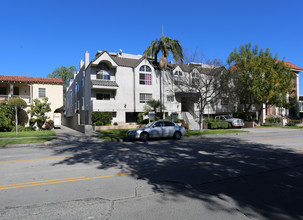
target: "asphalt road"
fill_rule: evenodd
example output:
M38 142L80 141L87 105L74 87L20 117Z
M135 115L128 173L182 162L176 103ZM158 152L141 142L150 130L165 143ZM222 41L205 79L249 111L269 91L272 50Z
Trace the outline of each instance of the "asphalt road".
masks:
M255 129L247 134L214 135L205 137L185 138L179 141L173 140L156 140L145 142L104 142L72 134L61 135L56 145L0 149L0 219L191 219L303 219L303 130L274 129L270 130Z

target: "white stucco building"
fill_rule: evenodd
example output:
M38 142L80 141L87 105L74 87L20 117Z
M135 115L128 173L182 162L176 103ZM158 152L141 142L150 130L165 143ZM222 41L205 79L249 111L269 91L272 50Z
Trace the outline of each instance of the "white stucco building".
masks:
M114 116L112 122L123 123L131 123L136 122L138 113L145 112L146 102L151 99L159 100L162 99L166 108L165 112L169 114L176 111L182 118L182 112L188 112L191 116L195 115L195 111L198 111L194 103L189 101L183 94L181 96L168 85L165 76L161 78L161 71L155 68L151 61L140 55L134 55L123 53L110 53L105 50L103 51L98 51L94 58L90 61L88 52L86 52L84 62L80 60L80 71L76 73L66 92L66 117L78 117L78 124L91 124L91 112L95 111L112 112ZM202 68L206 68L202 64L192 65L185 65L169 64L169 71L162 75L170 74L174 76L177 74L192 74L193 71L198 71ZM206 109L205 114L213 114L217 111L218 107L210 106ZM221 108L222 112L227 111Z

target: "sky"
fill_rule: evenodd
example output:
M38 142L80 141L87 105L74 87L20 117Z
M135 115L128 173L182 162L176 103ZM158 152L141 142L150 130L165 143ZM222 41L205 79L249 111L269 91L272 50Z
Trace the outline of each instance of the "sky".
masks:
M269 48L273 54L278 53L280 59L284 59L303 68L302 18L303 0L256 0L252 1L238 0L199 0L175 1L155 0L151 1L121 0L82 0L0 0L0 62L1 66L0 75L13 75L45 77L59 67L64 66L68 67L75 66L79 69L80 59L84 60L84 52L89 51L91 61L97 52L105 49L110 52L119 52L120 48L124 53L137 54L142 54L152 41L161 37L163 29L165 36L178 40L188 55L198 50L203 59L219 59L225 64L228 56L234 49L250 42L264 49ZM303 95L303 71L300 75L300 94Z

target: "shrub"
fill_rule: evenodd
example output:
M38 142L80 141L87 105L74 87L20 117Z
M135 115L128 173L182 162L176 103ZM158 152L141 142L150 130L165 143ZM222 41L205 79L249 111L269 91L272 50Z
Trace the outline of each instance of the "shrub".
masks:
M266 122L271 123L281 123L282 122L282 118L278 117L269 117L265 119Z
M286 126L296 126L296 125L301 123L301 121L299 120L290 120L287 124Z
M104 125L111 124L111 121L113 117L112 112L92 112L92 121L93 125L98 126L102 126Z
M34 131L35 129L34 128L29 126L30 127L26 127L25 126L24 131Z
M208 125L210 129L216 129L223 128L221 129L228 128L228 122L209 122Z
M119 124L116 122L115 121L113 125L117 126Z
M220 122L220 120L215 118L207 118L209 119L204 119L203 122L209 124L207 123L216 122Z
M25 127L24 129L24 126L20 125L19 124L17 129L19 133L20 132L24 131ZM16 131L16 127L14 126L12 129L12 131Z
M47 120L49 121L45 122L45 130L50 130L54 128L54 121L52 120Z

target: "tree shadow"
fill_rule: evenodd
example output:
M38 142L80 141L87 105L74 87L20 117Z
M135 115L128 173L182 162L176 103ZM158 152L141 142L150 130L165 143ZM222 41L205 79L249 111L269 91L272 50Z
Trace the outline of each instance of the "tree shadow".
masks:
M303 196L303 168L302 163L303 155L277 146L255 143L248 143L232 137L200 138L186 139L179 141L168 139L145 142L108 142L98 143L79 137L76 144L71 136L61 140L64 144L73 142L73 145L59 146L53 146L54 154L71 153L74 157L68 158L56 164L64 164L71 165L81 163L85 164L98 163L98 169L118 168L123 173L132 172L131 176L139 181L144 180L151 186L154 192L164 192L174 199L180 195L201 200L211 210L217 211L222 210L228 212L240 212L246 216L259 219L303 219L303 210L302 206ZM227 209L222 203L234 204L233 208Z

